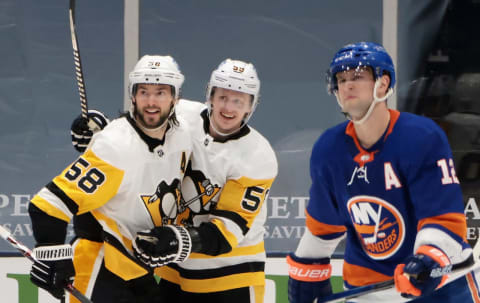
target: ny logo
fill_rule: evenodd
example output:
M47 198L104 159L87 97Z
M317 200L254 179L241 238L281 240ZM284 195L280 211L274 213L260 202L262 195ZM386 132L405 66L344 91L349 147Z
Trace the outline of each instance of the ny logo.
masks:
M358 167L358 165L353 172L353 173L349 182L346 186L350 186L353 182L356 176L359 179L364 179L366 183L370 184L369 183L367 175L367 167L365 166Z

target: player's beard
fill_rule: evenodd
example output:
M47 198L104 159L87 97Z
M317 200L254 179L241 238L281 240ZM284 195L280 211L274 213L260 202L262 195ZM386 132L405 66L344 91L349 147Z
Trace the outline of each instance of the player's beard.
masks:
M168 111L164 112L159 108L155 108L160 111L160 119L156 122L155 123L155 119L145 118L145 116L143 112L138 110L137 104L135 102L134 107L134 117L136 118L137 122L141 124L144 128L149 129L154 129L159 127L163 125L168 118L173 106L173 104L172 103Z

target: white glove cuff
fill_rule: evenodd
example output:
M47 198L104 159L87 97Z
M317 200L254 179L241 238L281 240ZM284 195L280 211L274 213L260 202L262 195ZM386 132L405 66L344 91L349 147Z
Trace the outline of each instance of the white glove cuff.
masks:
M175 263L183 262L184 260L188 258L191 252L192 242L190 235L186 228L176 225L165 225L172 229L175 233L176 237L179 241L177 254L172 262Z
M33 249L33 254L37 260L46 261L50 261L67 260L73 258L73 252L72 248L70 244L65 244L61 245L40 246Z

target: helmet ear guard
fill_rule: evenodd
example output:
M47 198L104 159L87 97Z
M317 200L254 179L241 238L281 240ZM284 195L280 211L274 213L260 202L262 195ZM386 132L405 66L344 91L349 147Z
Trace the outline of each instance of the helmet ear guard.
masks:
M375 80L386 74L390 77L389 89L393 89L396 81L395 72L395 68L391 58L383 46L372 42L359 42L344 46L334 55L329 68L326 74L327 90L328 94L334 94L338 90L338 86L336 76L338 72L359 68L363 66L372 68Z

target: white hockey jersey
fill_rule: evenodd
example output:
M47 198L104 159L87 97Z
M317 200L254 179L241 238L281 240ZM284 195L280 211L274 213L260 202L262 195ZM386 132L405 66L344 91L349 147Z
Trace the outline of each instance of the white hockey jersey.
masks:
M169 127L163 140L152 139L141 132L128 115L112 121L103 131L94 135L87 151L55 178L30 201L46 213L67 222L74 216L90 212L101 225L103 232L105 254L104 261L108 269L125 280L129 280L144 275L149 271L134 259L132 248L132 242L138 231L145 230L167 223L172 223L180 200L180 187L192 149L190 134L187 124L179 118L179 126Z
M208 135L209 121L206 107L203 103L181 100L177 106L177 114L189 122L192 133L193 149L191 161L188 166L182 185L182 199L176 221L180 224L198 226L203 222L211 221L221 233L225 243L222 245L231 247L231 251L217 256L196 253L192 253L188 259L182 263L165 266L155 270L162 278L180 285L184 291L195 292L213 292L255 285L265 285L264 266L265 262L264 235L264 225L267 213L266 198L278 171L278 166L275 154L268 141L252 127L245 126L237 133L221 142Z

